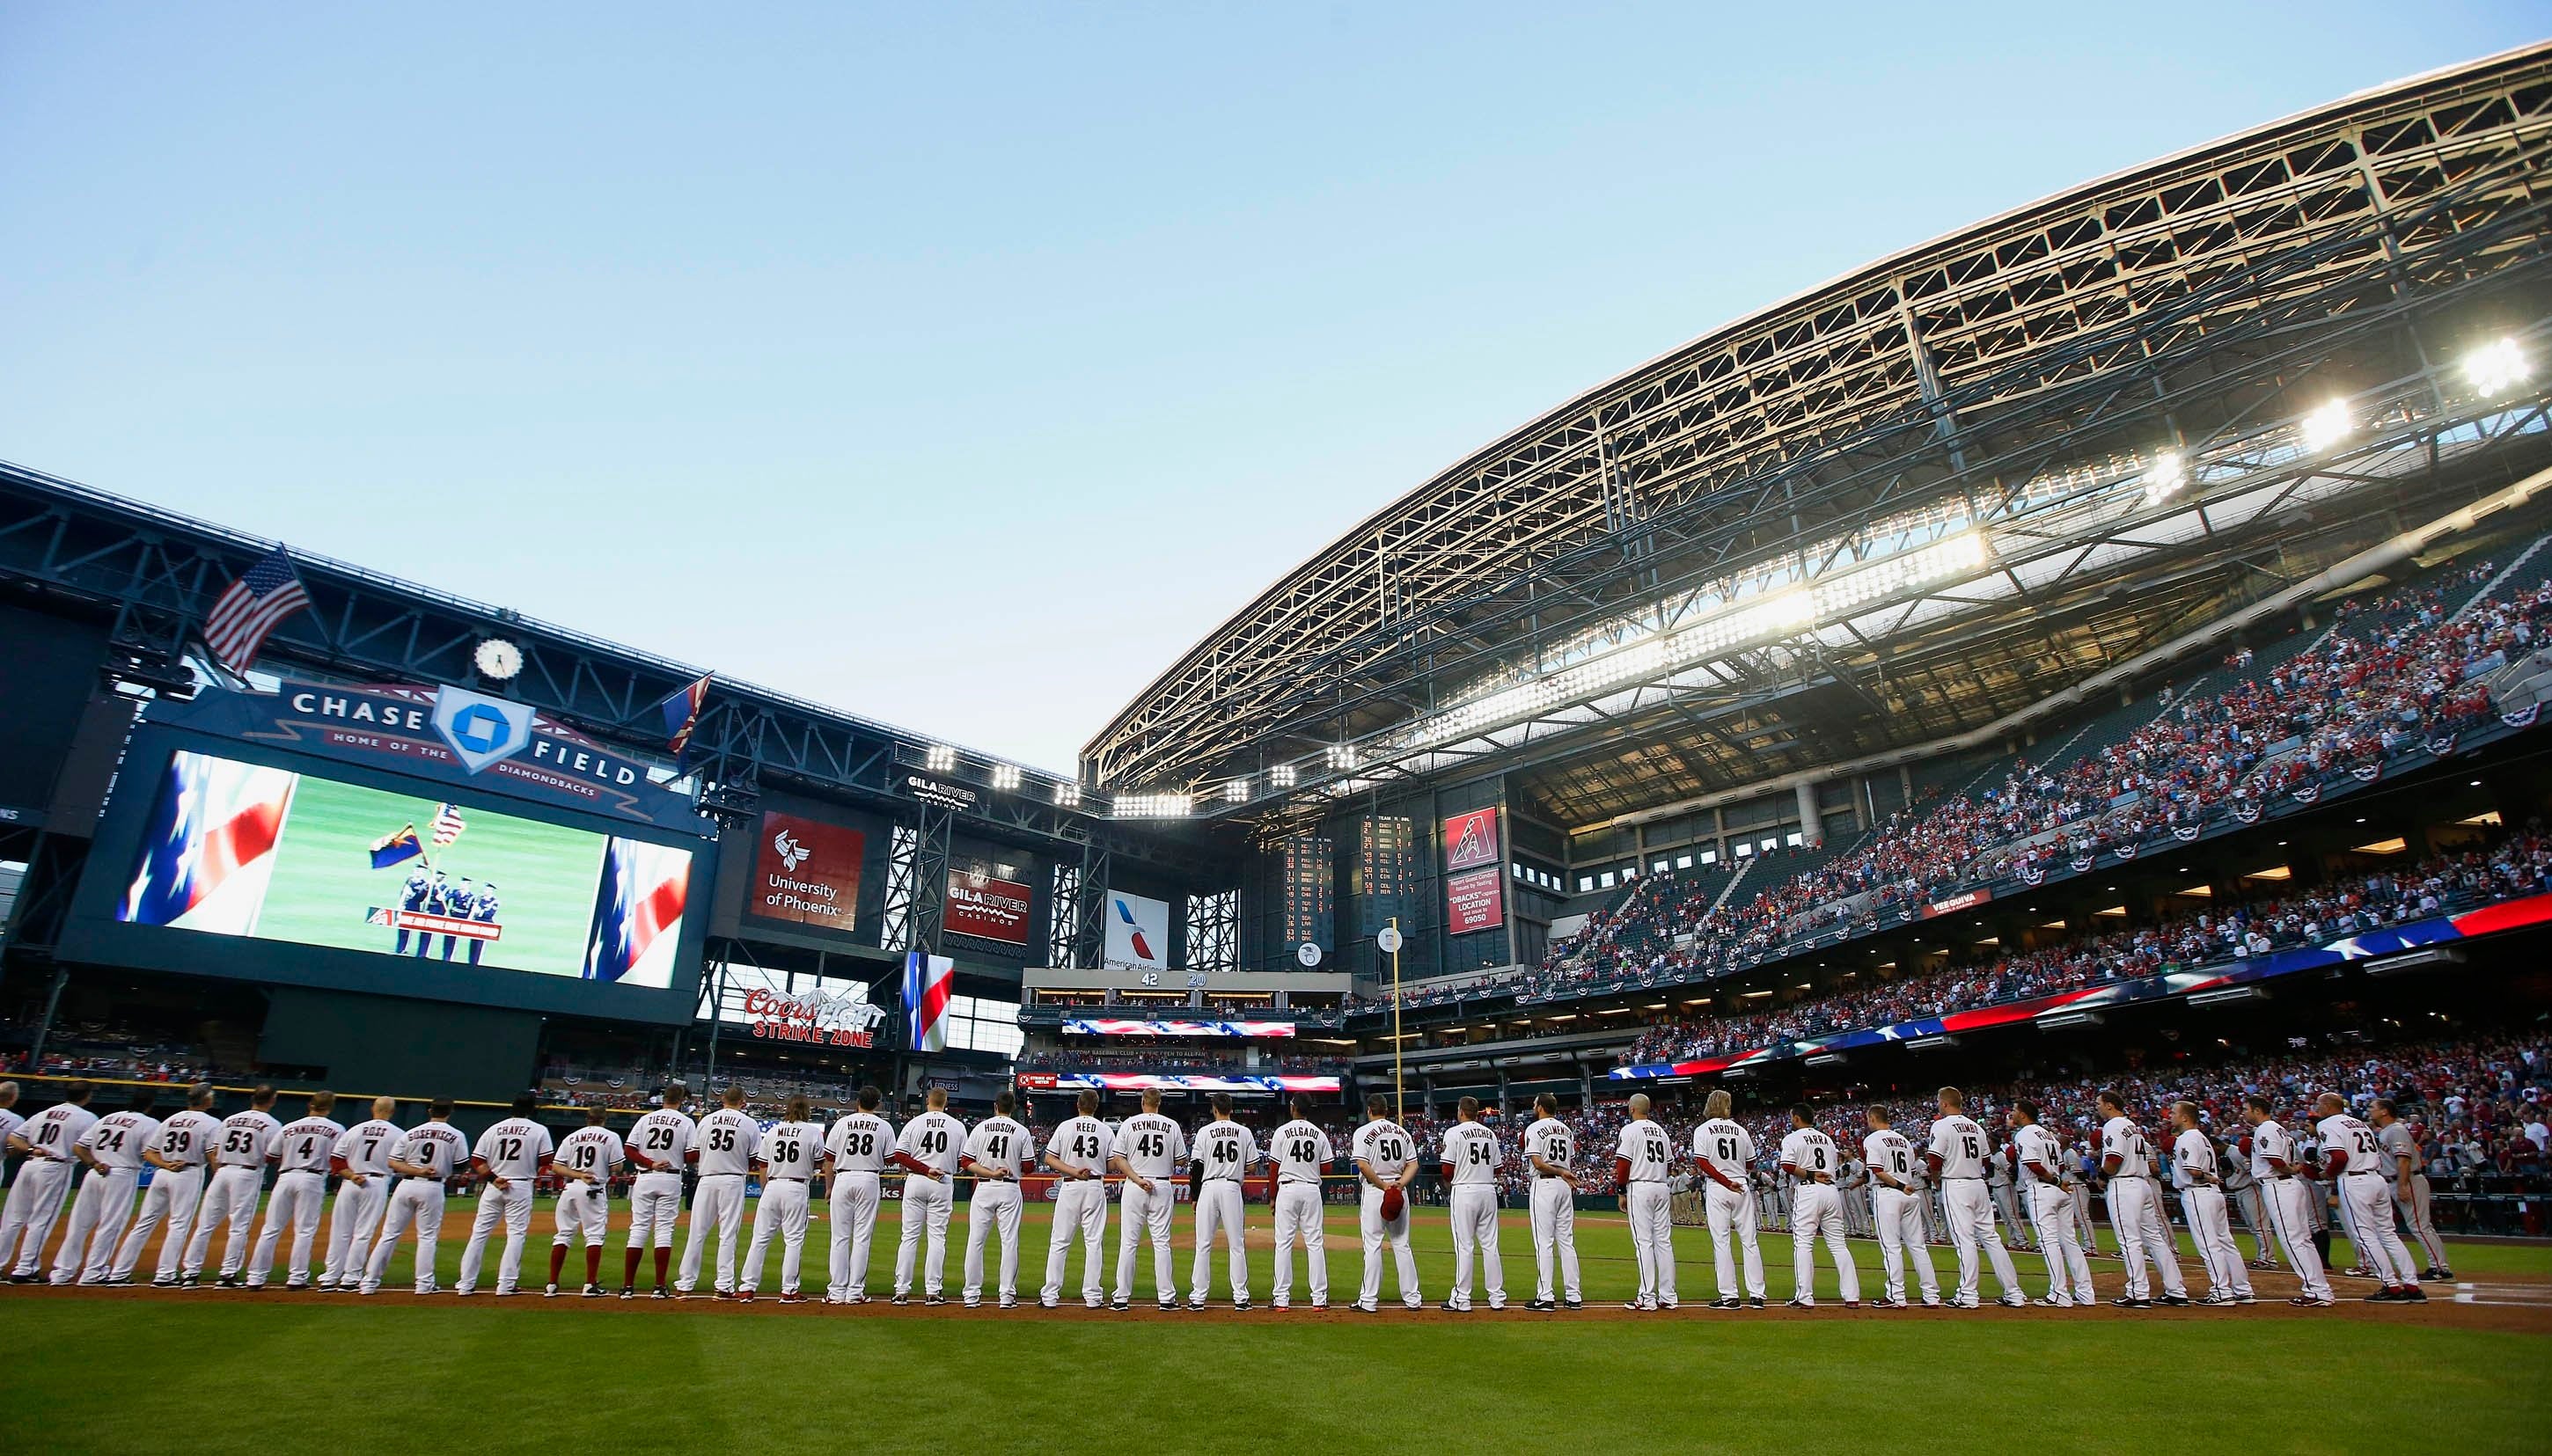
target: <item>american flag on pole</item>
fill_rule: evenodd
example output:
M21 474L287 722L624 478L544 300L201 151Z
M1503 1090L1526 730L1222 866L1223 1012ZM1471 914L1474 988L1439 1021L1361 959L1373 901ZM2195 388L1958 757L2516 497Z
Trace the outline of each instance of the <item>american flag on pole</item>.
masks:
M447 847L458 839L466 827L458 807L450 802L439 803L431 824L431 842L435 848Z
M224 591L205 620L203 634L206 646L220 664L235 673L245 673L253 664L266 638L283 621L310 603L285 549L279 547L258 562Z

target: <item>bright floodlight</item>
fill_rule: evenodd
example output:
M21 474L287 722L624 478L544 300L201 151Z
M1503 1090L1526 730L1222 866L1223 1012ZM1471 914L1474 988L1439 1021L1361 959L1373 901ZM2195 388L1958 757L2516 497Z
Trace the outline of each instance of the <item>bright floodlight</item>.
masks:
M2186 484L2186 467L2183 457L2176 451L2165 451L2156 456L2145 477L2145 495L2148 502L2157 502L2177 493Z
M1081 800L1081 789L1077 783L1057 782L1053 788L1053 801L1055 805L1063 807L1077 807Z
M1238 804L1246 802L1250 795L1248 780L1244 777L1234 779L1225 782L1223 788L1223 798L1228 803Z
M1327 751L1327 763L1331 770L1350 770L1358 767L1358 757L1355 747L1342 744L1329 747Z
M995 789L1015 790L1021 782L1021 771L1017 766L1009 764L994 765L991 778L992 785Z
M1297 784L1298 772L1295 766L1288 764L1274 766L1270 771L1270 780L1273 786L1280 788L1291 788Z
M2355 423L2346 400L2334 399L2316 408L2304 417L2301 424L2303 442L2307 451L2318 453L2333 447L2354 432Z
M2530 364L2514 338L2502 338L2469 352L2462 363L2468 382L2483 396L2495 396L2519 384L2530 378Z
M925 752L925 767L928 771L941 773L952 772L955 766L956 754L954 748L946 745L931 745Z

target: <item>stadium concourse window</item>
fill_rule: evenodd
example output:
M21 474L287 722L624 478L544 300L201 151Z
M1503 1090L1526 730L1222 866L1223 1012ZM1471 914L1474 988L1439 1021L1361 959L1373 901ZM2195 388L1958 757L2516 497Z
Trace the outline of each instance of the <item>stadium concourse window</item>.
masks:
M952 1050L967 1050L1014 1057L1024 1045L1024 1035L1018 1025L1019 1003L956 995L950 1001L947 1047Z

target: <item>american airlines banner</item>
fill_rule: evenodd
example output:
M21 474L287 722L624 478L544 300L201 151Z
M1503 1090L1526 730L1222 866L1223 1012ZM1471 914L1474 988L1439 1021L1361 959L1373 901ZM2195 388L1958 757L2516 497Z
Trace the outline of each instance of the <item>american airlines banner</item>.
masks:
M1148 1091L1213 1092L1219 1092L1246 1095L1292 1093L1334 1093L1340 1090L1340 1079L1334 1076L1246 1076L1219 1077L1202 1075L1068 1073L1020 1073L1016 1085L1023 1092L1074 1092L1088 1090L1107 1092L1139 1092Z
M1089 1019L1066 1019L1061 1029L1068 1034L1128 1037L1291 1038L1297 1036L1296 1023L1289 1021Z
M1169 905L1164 901L1112 889L1107 894L1104 964L1111 969L1167 970Z

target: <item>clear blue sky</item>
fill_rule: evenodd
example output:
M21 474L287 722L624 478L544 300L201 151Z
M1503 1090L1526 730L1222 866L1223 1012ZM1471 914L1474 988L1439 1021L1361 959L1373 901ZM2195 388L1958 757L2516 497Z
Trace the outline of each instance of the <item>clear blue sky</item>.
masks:
M0 456L1054 769L1174 656L1347 525L1497 434L1607 375L1853 265L2074 183L2377 83L2536 39L2539 7L2370 4L1941 7L1178 6L1173 7L155 6L12 1L0 28Z

